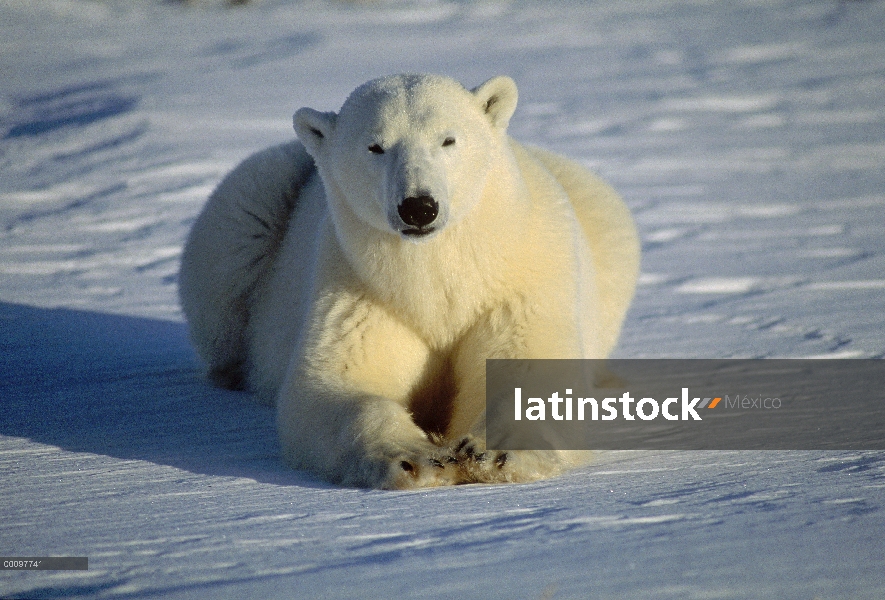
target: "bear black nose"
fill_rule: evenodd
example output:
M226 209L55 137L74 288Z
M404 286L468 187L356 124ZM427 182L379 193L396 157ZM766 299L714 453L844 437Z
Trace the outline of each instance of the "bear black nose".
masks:
M430 195L423 195L415 197L409 197L404 199L398 208L398 212L404 223L410 226L421 229L426 227L432 223L437 217L439 209L438 203Z

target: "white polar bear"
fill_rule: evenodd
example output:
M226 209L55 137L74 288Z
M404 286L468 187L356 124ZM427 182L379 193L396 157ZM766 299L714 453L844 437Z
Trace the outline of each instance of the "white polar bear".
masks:
M508 137L506 129L517 103L517 88L509 77L495 77L470 92L452 79L427 75L397 75L371 81L354 90L337 115L301 108L293 121L300 140L260 152L239 165L219 186L196 221L183 253L179 293L196 348L216 381L231 388L247 383L266 401L276 403L279 437L286 462L344 485L402 488L469 482L526 481L546 477L582 462L587 453L556 451L484 452L485 362L487 358L603 358L611 351L633 294L639 263L638 239L630 213L612 189L578 164L546 151L524 147Z

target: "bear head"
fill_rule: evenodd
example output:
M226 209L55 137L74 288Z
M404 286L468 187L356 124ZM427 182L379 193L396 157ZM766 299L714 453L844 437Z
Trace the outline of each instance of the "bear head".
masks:
M316 163L328 194L336 194L357 218L375 229L413 241L426 240L465 217L481 198L492 163L506 143L506 128L518 102L516 84L508 77L496 77L470 91L450 78L428 75L396 75L373 80L357 88L348 98L338 113L302 108L294 114L294 126L299 138Z

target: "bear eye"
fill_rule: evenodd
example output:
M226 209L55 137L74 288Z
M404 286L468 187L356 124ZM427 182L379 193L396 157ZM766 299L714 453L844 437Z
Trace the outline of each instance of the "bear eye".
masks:
M384 149L378 144L374 144L370 146L369 145L368 150L371 152L375 154L384 154Z
M450 146L455 144L455 138L453 137L448 137L443 141L442 146L445 147Z

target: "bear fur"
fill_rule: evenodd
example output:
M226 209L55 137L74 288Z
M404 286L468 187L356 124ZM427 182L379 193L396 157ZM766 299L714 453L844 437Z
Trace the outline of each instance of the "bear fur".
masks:
M634 291L639 261L638 239L630 213L614 191L586 169L562 156L516 143L505 132L518 100L515 82L502 75L470 91L448 77L400 74L371 81L354 90L337 114L302 108L293 117L299 141L264 150L245 160L219 184L194 224L183 253L179 292L194 344L214 381L228 388L251 387L264 402L276 404L279 436L285 461L339 484L383 488L406 488L470 482L518 482L551 476L586 460L585 452L551 451L486 452L484 445L485 365L486 358L604 358L612 350Z

